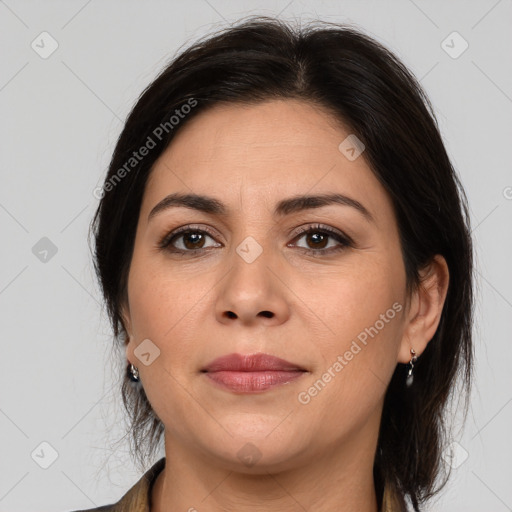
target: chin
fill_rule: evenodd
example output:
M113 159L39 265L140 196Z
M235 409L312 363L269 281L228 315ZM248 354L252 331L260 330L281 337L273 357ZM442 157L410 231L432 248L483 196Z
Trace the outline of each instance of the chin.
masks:
M278 423L274 422L272 428L268 429L268 424L264 422L264 428L255 428L253 423L250 428L238 430L228 429L233 435L226 434L222 439L213 440L205 446L215 463L227 470L247 474L266 474L270 472L281 472L296 466L302 454L306 451L308 444L302 437L293 435L290 430L285 434L277 428ZM222 446L222 450L215 449Z

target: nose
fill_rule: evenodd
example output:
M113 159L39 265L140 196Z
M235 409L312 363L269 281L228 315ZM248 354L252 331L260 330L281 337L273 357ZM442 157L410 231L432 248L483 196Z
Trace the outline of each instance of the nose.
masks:
M286 321L290 315L288 298L291 292L284 282L283 277L275 258L273 259L268 251L263 251L253 260L244 258L238 252L234 251L229 263L230 269L217 290L216 313L217 320L221 323L229 325L237 322L242 325L251 326L259 324L272 325L278 325Z

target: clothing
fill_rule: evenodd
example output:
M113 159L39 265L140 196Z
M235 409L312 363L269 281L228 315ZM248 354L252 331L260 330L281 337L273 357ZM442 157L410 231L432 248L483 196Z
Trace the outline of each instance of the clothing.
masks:
M151 508L151 494L153 485L156 479L165 466L165 456L154 464L116 503L91 509L73 511L76 512L150 512ZM401 512L404 510L397 499L393 497L389 489L384 490L383 504L381 512Z
M91 509L75 511L73 512L150 512L151 506L151 493L153 485L157 477L165 466L165 456L154 464L121 498L118 502L111 504Z

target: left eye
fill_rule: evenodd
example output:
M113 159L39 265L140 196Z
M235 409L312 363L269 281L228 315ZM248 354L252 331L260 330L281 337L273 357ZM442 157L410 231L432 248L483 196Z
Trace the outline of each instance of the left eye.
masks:
M352 245L352 241L348 237L341 234L328 228L315 227L311 227L303 231L294 239L296 240L305 239L307 246L302 248L306 249L306 252L313 253L325 253L339 250ZM333 239L337 242L328 247L329 239Z

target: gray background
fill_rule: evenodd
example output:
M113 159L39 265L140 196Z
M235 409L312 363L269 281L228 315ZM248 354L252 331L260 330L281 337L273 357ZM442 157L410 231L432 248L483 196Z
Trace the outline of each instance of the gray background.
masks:
M74 510L114 502L141 476L129 459L126 442L116 443L122 435L123 413L116 383L117 368L124 360L124 352L110 354L110 332L94 277L87 241L87 229L97 202L91 191L100 183L124 119L139 93L178 49L204 34L252 13L308 20L314 18L355 24L391 48L419 78L434 104L446 146L468 192L477 254L478 292L476 314L476 381L465 431L456 430L452 480L429 511L512 511L512 394L510 333L512 308L512 280L510 271L512 203L511 141L512 85L512 4L511 0L454 1L398 0L386 2L356 1L263 1L189 0L185 2L83 1L39 2L0 0L0 105L1 109L0 270L1 351L0 394L0 512ZM39 52L51 50L50 36L39 36L46 30L58 44L58 49L44 60L31 46L34 40ZM451 32L457 31L470 46L455 59L465 43Z

